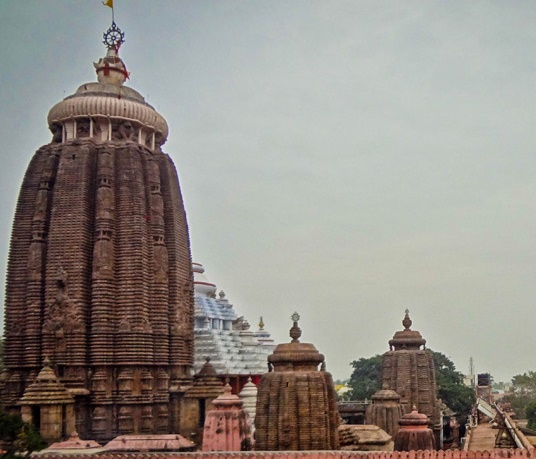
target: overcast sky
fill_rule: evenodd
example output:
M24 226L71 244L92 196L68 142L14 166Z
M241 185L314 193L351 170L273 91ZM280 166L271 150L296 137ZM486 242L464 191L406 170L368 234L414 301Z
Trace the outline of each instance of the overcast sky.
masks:
M187 211L194 261L205 264L206 274L255 327L261 314L277 342L288 340L291 313L301 313L302 341L311 342L327 357L327 367L337 379L350 376L352 360L385 352L407 309L429 347L451 357L460 371L467 372L471 355L478 372L490 371L498 381L535 368L534 351L536 347L536 1L478 1L194 0L115 0L115 20L127 36L120 53L132 75L129 83L169 121L170 135L163 149L171 155L178 170ZM111 11L98 0L0 0L0 103L1 175L0 278L4 278L12 216L23 174L36 148L51 141L45 118L50 108L85 82L96 81L92 64L105 54L101 36L111 23Z

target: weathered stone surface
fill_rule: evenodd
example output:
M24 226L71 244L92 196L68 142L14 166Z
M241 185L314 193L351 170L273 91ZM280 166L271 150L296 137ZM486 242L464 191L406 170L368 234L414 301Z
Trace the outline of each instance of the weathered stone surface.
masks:
M108 451L121 452L125 453L130 452L135 453L158 452L183 452L194 451L195 445L190 441L176 434L167 434L163 435L124 435L116 437L105 445L104 449ZM114 458L118 455L114 453Z
M378 426L394 438L399 429L399 421L404 414L402 406L400 404L400 396L395 391L384 388L376 392L372 397L372 403L367 407L366 416L366 423L370 425L374 425Z
M204 452L173 454L152 454L150 457L161 459L181 458L186 459L227 459L231 458L256 459L504 459L533 459L536 455L534 451L520 450L511 450L473 451L470 452L453 450L449 451L436 451L386 452L334 451L318 451L304 452L300 451L270 452L265 451L249 452ZM99 454L99 459L113 459L143 457L140 455L110 454ZM59 459L66 457L58 454L49 454L46 459ZM70 459L77 459L88 458L83 455L71 455ZM149 457L143 454L144 459Z
M428 417L424 414L418 413L415 407L412 412L404 415L400 421L400 429L395 436L394 445L395 451L414 451L435 450L435 440L433 431L428 426Z
M31 161L21 187L13 226L7 274L5 328L5 364L7 372L0 389L1 404L9 410L17 410L18 402L39 371L47 355L62 383L75 397L76 429L83 437L106 441L120 434L173 432L179 429L178 405L181 392L190 381L193 361L193 292L188 228L176 171L171 159L160 148L167 135L166 121L134 90L104 80L82 85L76 93L55 106L49 114L49 125L53 135L53 142L38 150ZM111 64L122 64L115 50L108 49Z
M231 387L228 383L224 389L224 393L213 400L212 404L215 408L207 413L204 428L202 451L248 451L252 449L252 441L247 414L243 409L243 403L238 396L231 393Z
M409 413L414 405L419 412L428 416L430 425L434 427L438 439L441 426L439 404L437 397L437 389L434 363L432 353L424 348L426 342L418 331L411 330L412 321L409 317L409 313L407 310L403 322L404 330L396 332L393 339L389 341L390 351L383 354L381 379L383 387L394 391L400 396L400 401L405 413Z
M341 425L338 429L339 433L340 449L346 451L393 451L393 447L394 443L392 437L379 427L375 425L370 425Z
M181 429L180 431L182 435L193 440L200 449L202 445L205 421L208 412L214 408L213 401L224 392L224 387L219 378L214 368L210 362L210 358L207 357L206 362L200 370L194 377L193 383L184 394L184 399L181 405Z
M268 359L269 365L273 367L273 371L263 375L259 384L256 412L255 450L279 451L306 450L328 450L338 449L339 445L338 434L339 416L336 403L336 394L331 375L324 368L324 356L318 352L312 344L298 342L302 332L297 325L297 313L290 334L293 339L291 343L279 344ZM317 368L322 365L320 372Z

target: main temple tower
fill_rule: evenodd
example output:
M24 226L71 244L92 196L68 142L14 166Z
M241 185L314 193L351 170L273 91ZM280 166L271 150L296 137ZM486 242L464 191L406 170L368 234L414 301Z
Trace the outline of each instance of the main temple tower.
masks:
M189 382L193 360L193 293L188 228L176 171L170 157L160 149L168 134L167 122L138 92L123 85L129 74L118 53L125 36L114 22L104 36L107 53L95 66L99 81L85 84L50 110L47 118L53 141L38 150L30 162L21 187L13 226L8 264L5 313L5 371L0 382L1 406L15 412L27 389L35 380L47 357L53 370L75 401L76 429L82 437L106 440L119 434L179 432L180 396ZM33 422L39 424L39 404L32 407Z

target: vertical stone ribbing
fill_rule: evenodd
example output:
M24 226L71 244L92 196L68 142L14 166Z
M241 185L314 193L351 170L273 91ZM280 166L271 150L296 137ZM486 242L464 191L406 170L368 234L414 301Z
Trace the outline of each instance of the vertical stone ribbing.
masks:
M46 281L45 264L47 253L47 244L49 237L48 231L49 227L52 187L56 173L57 157L49 151L44 163L40 176L39 186L36 192L31 232L32 238L28 254L28 274L26 286L26 305L24 339L24 356L25 366L34 367L30 372L33 376L42 363L41 352L41 330L45 308L44 290Z
M43 329L43 353L50 356L58 367L59 374L67 384L83 386L85 382L85 367L87 363L88 337L88 321L90 314L91 286L91 272L93 244L95 161L95 145L91 142L77 142L65 146L61 149L52 198L52 207L50 219L46 265L45 310Z
M76 390L76 429L84 435L105 441L120 433L166 433L179 430L179 401L191 377L190 372L193 362L193 294L188 229L176 172L170 158L160 150L169 130L165 121L134 89L122 87L122 81L109 77L108 70L99 73L99 82L83 84L77 92L52 108L48 118L53 137L52 143L38 151L31 162L21 188L13 230L7 276L5 361L7 373L0 383L0 404L10 410L18 410L18 401L41 368L44 357L49 356L60 380L67 388ZM125 70L117 54L100 61Z
M13 404L22 395L28 372L36 374L36 369L32 372L32 366L25 358L25 350L26 320L28 312L28 305L31 309L33 301L28 304L26 286L28 282L29 264L34 263L35 257L30 257L33 238L33 222L35 207L44 168L51 153L50 147L42 147L33 157L23 180L17 204L13 225L6 280L4 340L4 363L6 367L11 369L5 381L1 394L6 404ZM40 316L42 309L42 290L38 298L34 314Z
M167 237L165 242L168 254L169 270L169 287L168 320L170 339L169 363L171 367L171 385L179 385L183 382L191 379L190 372L193 360L193 282L191 268L191 257L189 249L189 243L188 230L184 208L176 171L171 159L162 153L154 155L160 167L161 191L164 203L164 224Z
M109 147L102 148L98 150L96 181L94 249L93 250L91 316L91 364L97 366L112 364L114 358L113 337L116 318L115 313L115 266L114 262L115 254L114 246L115 236L115 197L114 190L115 186L114 149ZM98 381L104 369L94 373Z
M255 449L269 451L335 450L339 447L338 429L339 422L334 385L330 374L324 371L324 358L311 343L300 343L301 331L298 326L299 317L296 312L293 316L294 323L290 333L293 342L278 345L268 359L269 364L274 366L272 371L263 375L259 384L258 389L255 423ZM321 364L321 371L317 369Z
M169 360L169 335L168 312L168 299L169 295L168 284L169 265L166 244L164 216L164 207L161 189L160 171L157 162L151 156L147 162L147 173L150 198L150 226L152 235L153 255L151 266L152 281L151 286L151 303L149 313L153 331L154 342L154 364L159 365L167 365Z
M439 446L441 425L440 414L437 397L437 389L433 356L431 352L424 348L426 342L419 332L411 329L412 322L409 316L409 311L407 310L402 323L405 330L397 331L389 342L391 350L385 353L382 358L382 384L384 388L394 390L400 397L400 402L405 413L409 413L414 406L422 414L428 416L430 424L435 431Z
M137 147L117 149L115 157L116 235L115 247L116 275L116 294L117 327L115 345L115 364L127 365L148 363L152 362L153 356L152 350L151 327L147 317L150 278L149 271L149 241L148 221L149 217L144 179L142 154Z

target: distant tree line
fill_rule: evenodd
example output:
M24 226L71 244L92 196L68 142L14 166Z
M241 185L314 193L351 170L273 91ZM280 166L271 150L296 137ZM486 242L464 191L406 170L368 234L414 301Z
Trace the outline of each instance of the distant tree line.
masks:
M512 389L511 393L505 396L505 401L509 402L512 408L520 418L526 417L528 421L528 428L531 429L536 430L536 371L529 371L525 373L516 375L512 379Z

